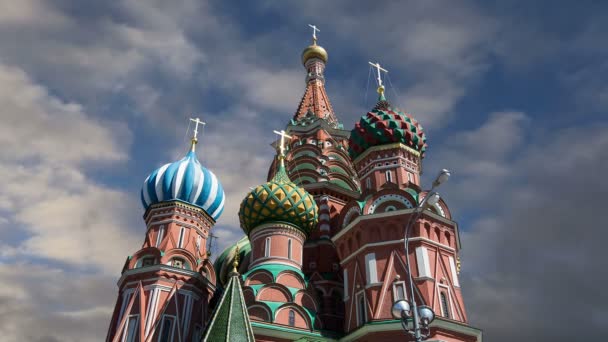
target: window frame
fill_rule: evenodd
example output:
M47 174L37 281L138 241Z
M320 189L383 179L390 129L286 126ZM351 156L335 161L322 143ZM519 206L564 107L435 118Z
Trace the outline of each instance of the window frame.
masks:
M174 341L174 337L176 322L176 316L164 314L161 320L161 328L159 331L158 340L156 341L161 342L169 342ZM170 332L168 336L169 339L165 341L162 340L163 334L165 327L165 323L164 325L165 320L167 320L171 321Z

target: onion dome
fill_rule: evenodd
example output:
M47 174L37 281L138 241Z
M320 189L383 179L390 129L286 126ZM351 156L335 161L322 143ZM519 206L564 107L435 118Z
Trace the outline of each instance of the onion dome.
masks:
M256 227L261 224L269 222L284 222L289 223L297 227L307 235L316 227L318 220L318 209L313 197L308 192L291 181L286 173L283 160L283 156L279 156L279 166L278 170L270 181L255 188L244 198L241 204L239 212L239 216L242 229L248 234Z
M144 208L146 209L153 204L165 201L178 200L200 207L211 217L217 221L224 208L225 198L225 194L222 185L213 173L201 165L196 156L194 149L196 142L196 137L192 141L192 147L189 153L185 157L178 161L166 164L151 173L144 182L141 192L141 198Z
M238 271L241 273L245 273L248 268L250 259L251 247L249 239L247 236L243 236L240 240L226 248L217 258L214 263L214 267L220 283L222 286L227 283L229 274L233 268L233 264L236 259L240 260Z
M379 90L380 96L379 101L375 108L362 117L351 132L349 143L349 153L352 159L355 159L367 149L374 146L395 143L401 143L420 152L420 156L423 157L427 146L426 141L426 136L422 126L411 115L398 110L397 108L392 108L384 96L383 87Z
M305 65L308 60L312 58L317 58L321 59L324 63L327 63L328 59L328 54L326 50L322 47L316 44L316 39L313 39L313 44L304 49L302 53L302 63Z

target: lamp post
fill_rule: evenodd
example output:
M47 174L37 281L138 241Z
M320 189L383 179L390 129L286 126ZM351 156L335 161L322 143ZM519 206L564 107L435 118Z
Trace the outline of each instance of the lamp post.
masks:
M433 182L431 188L423 200L419 203L410 217L406 226L404 240L406 264L407 268L411 303L405 300L399 300L393 304L392 313L394 317L400 319L403 327L406 332L415 338L416 342L422 341L429 337L430 333L429 324L434 320L435 315L431 307L424 305L416 305L413 280L409 258L409 231L413 223L417 221L420 215L425 208L437 204L440 198L439 194L433 190L449 179L450 175L450 170L443 169ZM409 321L413 322L413 328L409 329Z

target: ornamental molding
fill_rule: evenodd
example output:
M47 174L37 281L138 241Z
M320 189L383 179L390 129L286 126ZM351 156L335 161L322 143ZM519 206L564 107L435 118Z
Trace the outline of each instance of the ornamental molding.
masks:
M152 213L157 211L162 208L179 208L191 211L201 215L199 219L203 220L204 219L208 220L211 224L209 225L213 226L216 222L205 210L197 206L184 202L180 200L169 200L151 204L146 210L143 216L144 221L148 222L148 220L151 216Z
M396 194L387 194L379 197L375 199L369 207L367 211L367 215L375 213L375 209L382 204L393 201L398 202L404 205L409 209L413 208L412 204L405 196Z
M370 154L374 152L382 151L397 148L405 150L410 153L414 154L415 156L420 157L420 152L416 151L416 150L401 143L392 143L390 144L386 144L374 146L368 148L353 160L353 164L357 164L366 158Z
M299 238L302 244L306 239L306 234L300 229L294 225L287 223L273 222L271 223L265 223L257 226L250 232L249 236L252 243L259 238L263 236L270 235L276 235L295 236Z

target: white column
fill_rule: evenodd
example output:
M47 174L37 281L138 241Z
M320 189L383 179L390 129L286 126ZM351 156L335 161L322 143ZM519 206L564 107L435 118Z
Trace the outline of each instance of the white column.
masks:
M432 278L431 270L430 265L428 254L426 247L417 247L416 250L416 256L419 274L417 275L420 277L427 277Z

